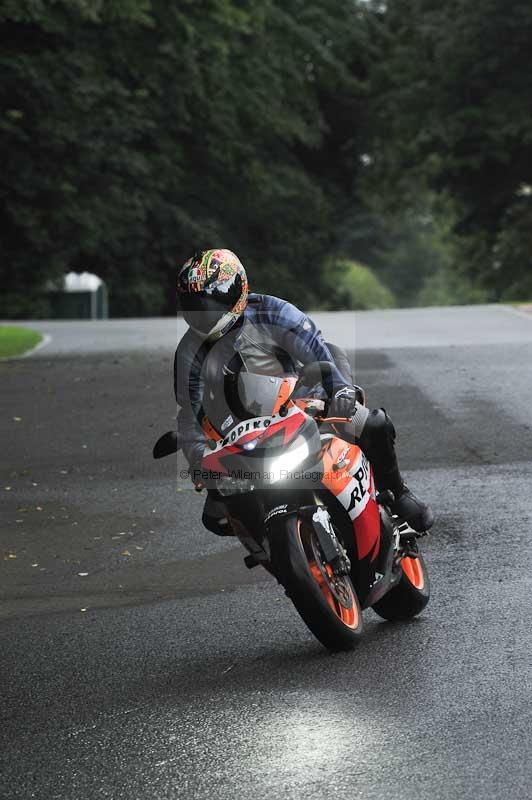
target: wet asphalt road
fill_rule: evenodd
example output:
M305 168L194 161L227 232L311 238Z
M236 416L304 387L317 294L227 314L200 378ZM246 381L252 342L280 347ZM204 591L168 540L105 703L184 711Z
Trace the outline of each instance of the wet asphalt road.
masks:
M424 548L432 580L432 601L419 619L405 624L386 624L367 611L365 636L356 652L331 656L308 633L278 586L264 573L244 569L241 549L204 531L198 521L202 500L181 476L182 460L151 461L150 448L159 433L172 426L174 411L170 386L171 347L46 358L45 348L37 358L1 364L0 543L0 798L109 798L341 798L531 798L531 676L532 434L532 319L508 315L500 342L495 318L489 343L458 346L456 325L471 326L467 311L456 315L449 346L440 340L424 347L413 332L411 346L362 350L355 358L357 377L368 389L369 404L387 406L400 433L399 452L409 483L433 504L438 522Z

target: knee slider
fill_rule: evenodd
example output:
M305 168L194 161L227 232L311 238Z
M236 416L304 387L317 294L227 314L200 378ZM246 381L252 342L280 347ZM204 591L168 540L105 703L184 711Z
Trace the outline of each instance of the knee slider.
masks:
M369 414L360 437L360 445L370 460L376 455L377 457L382 454L387 453L394 444L396 433L392 421L383 408L373 410Z

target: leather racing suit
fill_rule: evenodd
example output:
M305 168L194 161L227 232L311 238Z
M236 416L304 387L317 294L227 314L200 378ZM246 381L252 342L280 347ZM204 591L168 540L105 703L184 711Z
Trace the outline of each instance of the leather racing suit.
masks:
M204 385L202 371L207 361L216 365L215 375L222 376L224 370L242 367L251 372L275 376L297 376L300 366L319 361L326 361L332 364L329 386L325 386L326 395L332 397L336 388L352 384L350 365L344 352L338 347L327 345L315 323L304 313L290 303L272 296L250 293L247 306L242 316L229 332L213 343L207 343L201 335L189 328L179 343L174 360L174 385L176 400L180 407L178 418L178 429L183 439L183 451L190 465L192 478L199 472L206 441L206 436L200 425ZM373 466L378 490L391 489L397 497L406 490L400 474L395 453L395 429L384 409L369 410L358 400L355 405L351 432ZM223 506L208 496L203 517L204 525L217 533L221 533L215 517L223 517ZM426 526L427 517L419 521L420 529Z

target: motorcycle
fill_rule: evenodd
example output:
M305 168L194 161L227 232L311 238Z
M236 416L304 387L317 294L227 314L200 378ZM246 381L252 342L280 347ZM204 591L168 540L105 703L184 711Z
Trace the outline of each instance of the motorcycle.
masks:
M316 398L315 387L326 384L331 366L325 361L303 367L298 378L283 378L244 372L225 374L221 393L219 375L212 377L211 389L206 382L201 419L207 441L197 488L207 487L215 499L222 502L230 528L248 552L243 561L248 568L263 567L276 578L311 632L329 651L350 650L357 644L363 628L362 610L370 607L385 620L406 620L419 614L429 602L430 587L426 565L417 543L421 535L391 512L392 493L376 491L371 464L353 439L351 418L327 417L325 402ZM160 438L154 448L155 459L177 451L182 444L180 435L172 430ZM303 387L314 386L312 396L300 396Z

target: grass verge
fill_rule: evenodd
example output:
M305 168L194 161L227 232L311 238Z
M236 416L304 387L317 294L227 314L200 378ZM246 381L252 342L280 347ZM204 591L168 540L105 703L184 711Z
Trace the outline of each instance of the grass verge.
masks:
M43 339L42 335L30 329L17 326L0 326L0 358L16 356L23 354L37 345Z

